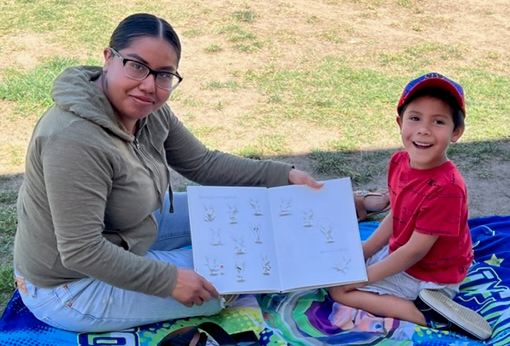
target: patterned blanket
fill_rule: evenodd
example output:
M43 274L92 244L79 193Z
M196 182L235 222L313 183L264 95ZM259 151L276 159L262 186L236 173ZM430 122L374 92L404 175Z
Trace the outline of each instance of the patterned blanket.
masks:
M183 326L194 325L204 321L210 321L220 324L230 333L253 329L259 336L262 345L366 345L463 346L482 345L501 346L510 345L510 246L510 216L490 216L469 220L474 246L475 260L461 287L461 292L455 297L456 301L477 311L488 320L494 330L492 337L484 343L453 332L434 330L396 319L376 317L364 311L343 306L331 300L324 289L308 290L283 294L253 294L240 296L233 306L212 317L173 320L139 327L128 330L97 334L67 332L50 327L38 321L24 306L16 290L0 319L0 345L11 346L39 345L44 346L107 345L154 346L168 333ZM378 225L374 222L360 223L361 238L366 238Z

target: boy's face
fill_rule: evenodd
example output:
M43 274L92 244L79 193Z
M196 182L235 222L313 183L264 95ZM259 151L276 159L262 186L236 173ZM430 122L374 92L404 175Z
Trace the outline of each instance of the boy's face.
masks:
M418 169L428 169L436 167L447 161L446 150L450 142L456 142L461 136L464 130L464 126L457 128L454 132L454 124L452 116L452 110L449 104L438 98L425 95L417 98L410 102L403 113L402 117L397 117L397 121L399 125L402 141L406 150L409 154L411 167Z

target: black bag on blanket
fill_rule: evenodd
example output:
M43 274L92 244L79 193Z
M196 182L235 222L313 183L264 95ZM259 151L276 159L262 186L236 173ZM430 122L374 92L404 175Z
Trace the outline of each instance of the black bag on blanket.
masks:
M220 346L260 346L260 343L256 335L253 331L246 331L233 334L230 334L224 330L221 326L211 322L205 322L193 327L185 327L172 332L163 338L158 344L158 346L206 346L208 335Z

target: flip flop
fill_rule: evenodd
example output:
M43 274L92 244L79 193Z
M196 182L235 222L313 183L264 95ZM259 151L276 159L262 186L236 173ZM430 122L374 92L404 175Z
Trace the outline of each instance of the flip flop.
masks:
M388 190L384 189L379 189L379 190L371 192L364 190L360 190L354 191L354 195L355 205L357 216L358 222L365 220L370 217L387 211L390 209L389 196ZM376 197L383 200L382 207L378 202L377 206L370 206L369 198Z

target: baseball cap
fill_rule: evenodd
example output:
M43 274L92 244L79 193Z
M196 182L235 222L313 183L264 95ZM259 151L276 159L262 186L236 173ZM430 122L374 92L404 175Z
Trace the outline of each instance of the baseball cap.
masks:
M433 87L443 89L450 93L456 100L465 117L465 105L464 94L462 86L456 82L437 72L429 72L418 77L408 82L404 88L397 105L397 110L399 113L402 106L406 104L410 97L418 91L426 87Z

